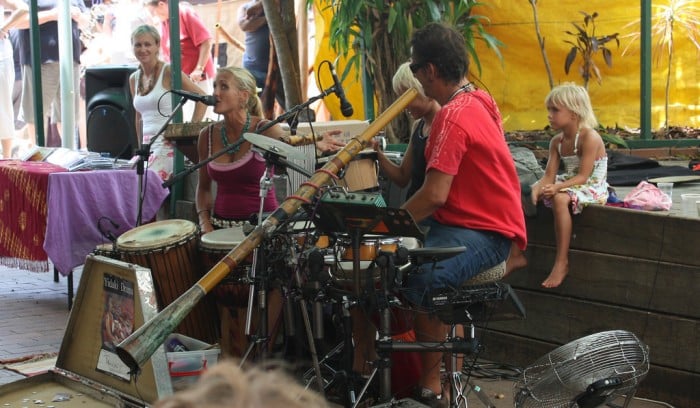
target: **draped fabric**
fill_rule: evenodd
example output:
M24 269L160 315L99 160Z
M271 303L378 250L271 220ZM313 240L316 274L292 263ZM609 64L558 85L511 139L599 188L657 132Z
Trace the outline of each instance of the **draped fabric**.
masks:
M13 160L0 161L0 265L38 272L48 272L48 257L43 248L47 217L47 195L49 174L56 172L65 172L65 168L45 162L25 162Z
M58 272L65 276L71 273L73 268L83 263L86 257L99 244L108 242L101 232L100 227L116 236L136 226L138 210L139 176L132 170L107 170L68 172L65 168L44 162L0 161L0 265L38 272L48 272L50 259ZM143 192L142 219L152 220L170 191L162 186L162 181L154 171L148 170L144 176Z
M85 257L93 251L98 244L109 244L109 240L100 230L112 233L115 238L127 231L137 226L136 222L139 209L139 177L135 171L123 170L98 170L51 174L49 178L49 187L47 199L48 207L45 239L42 242L45 250L58 272L65 276L71 273L72 269L84 263ZM152 170L148 170L143 176L143 187L142 220L152 220L170 192L162 186L162 179Z

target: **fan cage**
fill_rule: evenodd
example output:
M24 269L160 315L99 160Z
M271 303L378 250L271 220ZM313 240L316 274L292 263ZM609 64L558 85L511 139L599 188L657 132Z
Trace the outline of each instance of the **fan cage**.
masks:
M525 369L515 385L514 398L515 406L524 408L531 407L544 408L571 407L576 397L586 390L588 386L599 380L614 377L620 380L621 384L608 392L607 402L635 390L649 370L649 348L631 332L618 330L593 334L563 345L537 360Z

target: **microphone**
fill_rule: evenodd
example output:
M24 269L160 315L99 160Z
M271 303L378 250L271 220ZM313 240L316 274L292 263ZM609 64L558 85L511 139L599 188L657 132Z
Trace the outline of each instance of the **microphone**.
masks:
M172 89L170 92L183 97L189 100L202 103L208 106L214 106L216 103L216 98L212 95L203 95L181 90Z
M296 331L294 315L292 300L288 289L283 289L284 294L283 313L283 318L285 330L285 335L288 337L293 337L296 335Z
M334 91L340 102L340 108L341 112L345 117L349 117L353 115L353 108L349 101L348 101L346 97L340 81L333 66L334 65L329 64L331 68L331 72L334 83Z
M319 283L324 263L323 254L318 249L314 249L308 254L307 262L309 270L310 278L316 288L321 288ZM324 338L323 307L322 302L315 300L312 306L312 318L313 322L312 329L314 339L320 340Z

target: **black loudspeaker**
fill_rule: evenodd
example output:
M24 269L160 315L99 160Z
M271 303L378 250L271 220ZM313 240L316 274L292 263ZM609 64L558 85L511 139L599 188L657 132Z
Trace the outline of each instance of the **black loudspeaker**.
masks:
M135 66L116 65L112 66L100 66L87 68L85 73L87 146L89 151L103 153L107 153L114 158L130 159L138 147L138 143L135 128L135 115L128 80L131 73L135 71Z

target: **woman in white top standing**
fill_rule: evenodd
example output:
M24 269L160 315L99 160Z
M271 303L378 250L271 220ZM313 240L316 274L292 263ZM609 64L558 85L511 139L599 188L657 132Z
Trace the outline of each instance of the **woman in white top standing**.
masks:
M129 78L130 88L134 107L136 111L136 130L138 138L142 144L151 143L151 138L155 136L167 120L173 109L172 98L168 91L172 90L171 67L159 58L160 46L160 35L155 27L149 25L141 25L133 31L131 39L134 55L139 63L139 67ZM151 154L148 161L148 168L157 172L163 180L169 179L173 171L173 146L160 135L151 146ZM188 76L182 73L182 88L186 91L199 94L204 92L190 80ZM191 122L198 122L202 120L207 106L198 102L191 118Z
M18 17L22 14L27 12L27 5L23 2L19 0L0 0L0 139L2 147L3 158L11 158L13 140L15 132L14 123L14 115L12 97L12 93L15 75L13 59L13 50L9 36L9 31ZM14 10L12 14L5 20L5 8Z

